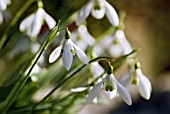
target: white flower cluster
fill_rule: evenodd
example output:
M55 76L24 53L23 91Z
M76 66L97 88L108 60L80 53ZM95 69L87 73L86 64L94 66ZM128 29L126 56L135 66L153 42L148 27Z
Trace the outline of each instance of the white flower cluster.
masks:
M133 104L132 103L131 97L129 93L125 88L126 85L131 82L132 84L132 77L135 81L136 79L136 84L138 87L139 92L143 98L147 99L147 101L150 97L151 91L152 89L151 84L148 78L142 74L141 70L139 67L135 67L133 71L133 75L128 75L128 77L123 77L120 81L117 81L113 73L109 72L106 73L108 74L105 74L103 79L101 78L98 79L98 83L91 89L87 97L87 103L91 103L96 101L96 99L101 91L110 99L112 99L118 96L122 96L120 97L129 105ZM84 22L91 12L91 13L94 18L99 19L103 18L106 13L106 15L109 21L113 26L117 26L119 25L119 21L118 16L114 8L105 0L89 0L89 2L82 7L78 13L77 19L76 21L76 25L80 25ZM132 48L130 44L127 40L123 31L122 30L118 30L113 34L109 35L104 38L94 46L94 51L97 56L100 56L104 54L106 50L107 49L114 58L117 58L123 55L129 54L132 50ZM102 67L96 62L90 65L92 71L95 77L100 76L104 71ZM80 88L81 89L77 88L72 89L74 92L83 90L86 89L82 87Z
M4 23L3 22L3 10L4 12L7 8L7 4L8 6L11 2L11 0L0 0L0 24Z
M105 0L89 0L89 2L82 7L78 13L76 24L79 26L77 30L79 35L75 35L76 37L80 35L82 40L76 43L76 46L71 39L71 35L68 29L66 29L64 42L53 51L49 57L49 62L52 63L56 60L62 55L62 61L64 66L66 70L70 70L73 60L73 56L76 55L82 63L87 64L89 63L88 57L86 55L83 51L89 46L94 46L94 52L99 56L104 53L107 48L114 58L121 56L119 55L124 55L129 54L132 50L131 46L127 40L123 31L122 30L118 30L112 35L107 36L102 40L96 44L94 39L89 33L85 25L80 25L84 22L91 12L92 16L98 19L102 19L106 13L107 17L112 26L119 26L119 19L117 14L114 8ZM121 79L119 83L116 79L113 73L113 70L111 66L109 66L109 70L107 72L104 76L104 78L98 78L100 79L99 83L94 86L89 93L87 97L87 102L89 103L93 102L98 95L101 90L107 95L109 99L112 99L119 95L120 95L123 100L129 105L133 104L132 103L131 97L129 93L124 86L131 82L133 84L134 79L138 88L139 92L141 96L148 100L150 96L152 88L149 79L143 75L139 66L136 62L133 72L133 75L129 75L126 77ZM56 24L55 20L49 15L45 11L42 7L42 1L39 8L36 11L21 22L20 27L20 31L26 32L28 36L32 37L36 37L39 33L43 24L44 19L50 29L52 29ZM91 64L91 69L96 77L104 72L103 68L96 62ZM0 0L0 24L3 20L1 11L6 9L6 7L10 2L10 0ZM77 45L81 46L85 49L81 50Z

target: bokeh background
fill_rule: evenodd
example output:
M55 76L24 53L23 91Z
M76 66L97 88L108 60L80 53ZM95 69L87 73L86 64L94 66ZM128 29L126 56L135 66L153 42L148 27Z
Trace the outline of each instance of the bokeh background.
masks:
M113 114L170 114L170 1L168 0L106 0L114 7L120 16L122 12L126 14L124 20L124 30L127 38L133 47L142 49L137 55L141 64L141 68L146 76L148 76L151 81L153 88L153 92L150 100L148 102L140 97L135 98L133 103L131 107L130 107L125 104L121 103L117 104L113 103L109 106L98 106L94 105L90 106L86 106L78 113L93 114L108 114L106 113ZM23 45L22 50L12 52L18 55L11 59L8 54L1 58L0 64L0 70L1 80L5 80L4 77L9 77L17 71L23 64L25 60L26 62L25 56L30 56L30 51L29 47L31 43L26 36L19 33L21 38L17 37L15 41L15 45L10 47L7 51L11 52L14 47L23 43L28 45ZM67 25L64 20L68 18L75 12L83 6L88 0L43 0L45 10L52 16L57 20L60 19L63 26ZM98 37L102 32L108 29L110 25L106 18L99 20L94 19L90 14L87 20L87 26L89 31L94 37ZM4 24L0 28L1 32L0 34L1 36L10 19L15 15L25 1L23 0L12 0L12 3L9 7L9 11ZM33 4L27 12L25 12L21 19L25 18L25 16L29 14L37 8L36 4ZM16 26L10 33L18 31L17 26L19 26L18 22ZM48 67L48 63L43 63L42 66L44 67ZM52 46L50 51L56 46ZM7 55L9 58L4 60ZM25 37L25 40L21 39ZM8 67L8 72L6 71ZM15 34L13 37L15 38ZM27 54L24 53L27 52Z

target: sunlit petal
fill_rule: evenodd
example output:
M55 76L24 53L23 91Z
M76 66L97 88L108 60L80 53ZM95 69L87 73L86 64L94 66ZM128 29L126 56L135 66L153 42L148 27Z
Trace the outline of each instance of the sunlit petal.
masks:
M147 99L147 101L150 97L152 89L151 84L148 78L146 77L142 74L140 69L136 69L138 70L136 71L139 79L138 88L139 92L143 98Z
M21 32L25 31L29 28L33 21L35 17L35 14L31 14L31 15L27 17L21 22L20 27L19 27Z
M78 87L77 88L73 88L72 87L71 92L81 92L87 89L87 87Z
M90 68L92 72L94 77L97 77L101 75L104 71L104 70L100 65L98 62L94 62L90 64Z
M102 19L103 18L105 14L105 10L104 6L99 10L97 10L93 9L92 12L92 16L96 18L97 19Z
M34 37L38 35L40 31L42 26L43 16L44 10L40 8L37 10L36 16L35 14L35 19L33 23L31 28L32 30L31 35L29 36Z
M115 78L113 78L115 83L117 87L117 90L122 99L129 105L133 104L132 103L131 97L129 93Z
M94 44L95 40L94 39L87 30L87 29L85 25L81 25L78 27L78 31L81 36L84 42L85 41L88 45L92 46Z
M115 58L120 57L122 53L122 47L118 44L114 44L116 45L112 45L109 47L109 51L112 57L113 56Z
M49 58L49 62L52 63L59 57L61 52L62 46L58 46L50 55Z
M112 90L114 91L104 91L106 95L109 99L112 99L116 97L117 95L117 89Z
M123 31L122 30L118 30L116 33L116 37L118 38L120 44L123 49L123 53L124 55L129 54L132 50L132 48L130 44L126 38Z
M49 15L44 11L44 15L43 15L46 22L50 30L51 29L56 25L56 24L55 20Z
M67 71L68 70L71 68L71 67L73 59L73 56L70 50L70 45L68 41L67 40L65 45L63 54L62 59L63 64Z
M76 21L76 25L80 25L81 23L85 21L85 20L88 16L89 15L92 8L92 1L90 0L86 5L82 7L78 13L77 20Z
M74 44L73 47L74 45L75 52L76 54L82 63L83 62L84 64L88 64L88 59L85 53L78 47Z
M89 93L86 100L88 104L89 103L92 103L95 97L99 94L101 86L102 86L103 81L101 81L101 82L94 86L90 92Z
M119 19L117 14L114 8L106 1L105 0L105 5L106 15L108 19L113 26L118 26L119 24Z
M7 8L7 4L3 1L5 0L0 0L0 9L5 10Z

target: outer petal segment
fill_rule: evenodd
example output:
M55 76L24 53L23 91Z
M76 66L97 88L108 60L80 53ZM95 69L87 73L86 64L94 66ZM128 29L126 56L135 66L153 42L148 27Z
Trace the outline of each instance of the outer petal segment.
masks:
M103 82L102 80L101 82L94 86L90 92L86 100L88 104L89 103L92 103L95 97L98 95Z
M131 97L128 91L114 78L116 77L113 78L115 83L117 87L117 90L120 95L125 102L129 105L133 104L132 103Z
M108 19L113 26L118 26L119 24L119 19L117 14L114 8L106 1L105 2L106 15Z
M90 0L86 5L82 7L78 13L78 16L76 21L76 25L80 25L81 23L85 21L85 20L89 15L92 8L92 0Z
M88 59L85 53L78 47L74 44L73 47L74 45L75 52L82 63L83 62L84 64L88 64Z
M52 63L59 57L61 52L62 46L57 47L50 55L49 58L49 62Z
M71 68L71 67L73 59L73 56L70 50L71 50L70 46L71 48L70 44L71 45L67 40L64 48L64 50L62 60L63 64L67 71L68 70Z

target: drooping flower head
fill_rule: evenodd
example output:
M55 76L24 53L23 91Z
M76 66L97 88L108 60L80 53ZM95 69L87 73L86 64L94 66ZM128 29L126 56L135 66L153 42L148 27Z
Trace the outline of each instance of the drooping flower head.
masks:
M116 79L113 74L113 73L112 69L113 70L111 66L109 66L106 76L104 79L92 88L87 97L87 103L92 103L93 101L97 96L101 90L107 95L109 99L111 99L115 98L118 93L124 101L129 105L133 104L132 103L131 97L129 93Z
M76 24L79 25L84 22L89 15L91 11L92 16L96 18L97 19L102 19L106 13L106 15L110 23L114 26L118 26L119 22L118 16L114 8L105 0L89 0L89 2L82 7L78 13L78 18L77 16Z
M72 33L71 38L73 42L74 40L74 42L77 46L83 50L86 50L88 46L93 46L95 42L95 40L93 36L89 33L86 26L84 25L80 25L76 30L72 31Z
M138 90L140 94L144 99L149 100L151 95L152 88L151 83L147 77L143 74L140 68L140 63L138 62L136 62L134 66L134 69L131 69L130 74L125 76L126 77L122 77L120 81L124 86L128 85L130 83L134 85L137 85L138 89Z
M30 15L21 22L20 27L20 31L22 32L26 32L28 36L32 37L36 37L39 33L43 24L44 20L46 22L50 30L51 29L56 25L56 24L55 20L48 14L45 11L42 7L42 6L38 8L37 11Z
M55 61L60 55L62 53L62 60L63 64L67 71L68 70L72 67L71 66L73 61L73 55L75 55L76 54L81 62L85 64L88 64L88 59L85 53L78 47L74 44L70 38L70 33L67 28L65 35L65 39L63 45L56 48L51 54L49 58L49 62L51 63ZM62 49L62 52L61 51Z

